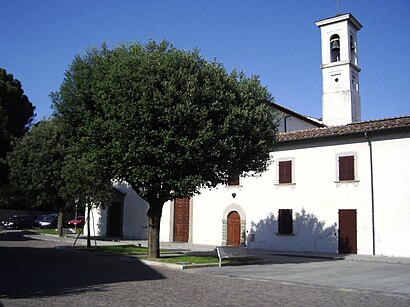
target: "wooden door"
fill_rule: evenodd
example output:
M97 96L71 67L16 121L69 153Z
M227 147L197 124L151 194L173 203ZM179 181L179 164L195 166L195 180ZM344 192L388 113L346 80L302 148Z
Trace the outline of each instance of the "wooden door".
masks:
M356 221L357 215L356 210L352 209L353 210L349 210L339 210L339 253L346 254L346 253L353 254L357 254L357 219Z
M175 211L174 220L174 241L188 242L189 236L189 202L190 204L189 198L179 198L175 200L174 213Z
M237 211L233 211L228 214L227 221L227 245L239 246L240 244L241 223L240 216Z
M108 208L108 223L107 236L118 237L122 237L122 203L117 202L113 202Z

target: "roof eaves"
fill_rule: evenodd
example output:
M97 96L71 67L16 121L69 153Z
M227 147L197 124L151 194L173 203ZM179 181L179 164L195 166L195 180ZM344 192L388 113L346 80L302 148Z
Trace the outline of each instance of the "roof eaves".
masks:
M300 114L284 107L275 103L272 103L272 106L280 111L287 113L295 117L308 122L318 127L326 127L325 125L321 123L310 118Z
M303 130L281 133L278 136L277 142L280 143L290 142L307 141L326 138L333 138L347 136L357 135L366 133L379 133L396 131L401 130L410 130L410 116L404 116L395 118L371 121L355 123L342 126L329 127L323 128L319 128ZM393 122L398 120L402 120L405 122L402 124L394 124L390 126L386 125L379 127L372 126L372 124ZM359 129L354 129L354 126L358 126ZM349 129L347 128L353 127L353 129ZM359 128L361 125L364 128Z

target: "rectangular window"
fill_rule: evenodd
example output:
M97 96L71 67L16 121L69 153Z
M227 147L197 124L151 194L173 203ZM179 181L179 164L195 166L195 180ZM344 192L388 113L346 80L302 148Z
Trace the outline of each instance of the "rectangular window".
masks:
M239 177L241 176L237 175L229 175L228 180L228 185L231 186L238 186L239 184Z
M290 160L288 161L279 161L279 183L292 183L292 161Z
M355 180L355 172L354 157L355 156L352 155L348 156L339 156L339 181Z
M279 209L278 216L278 233L281 234L292 234L293 232L293 226L292 209Z

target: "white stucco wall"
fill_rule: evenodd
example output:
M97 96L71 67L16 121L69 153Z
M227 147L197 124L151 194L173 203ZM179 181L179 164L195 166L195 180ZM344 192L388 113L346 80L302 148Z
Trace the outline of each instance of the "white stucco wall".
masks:
M148 224L146 216L149 204L143 199L133 190L129 184L125 183L116 183L116 188L125 194L124 200L123 211L123 227L122 231L123 235L123 238L132 239L147 239L147 234Z
M300 130L315 128L318 126L308 122L296 117L283 112L278 112L279 114L279 122L278 131L281 132L286 132Z
M107 231L107 222L106 224L107 216L107 210L104 208L100 208L94 207L91 211L89 220L90 222L90 232L91 236L105 236ZM87 228L87 224L85 224L84 227L84 234L87 235L88 233ZM88 213L86 209L85 216L87 222Z
M173 202L168 201L170 202L168 202L164 204L162 213L160 229L160 241L167 242L172 242L173 240Z
M375 208L376 253L382 255L391 256L398 255L410 257L410 190L409 186L410 180L410 138L385 141L373 141L373 148L374 170Z

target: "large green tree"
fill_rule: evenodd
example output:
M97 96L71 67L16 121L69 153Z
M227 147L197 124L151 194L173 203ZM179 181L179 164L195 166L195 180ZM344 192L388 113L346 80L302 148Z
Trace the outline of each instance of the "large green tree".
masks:
M24 93L20 81L14 78L12 74L8 74L5 70L0 68L0 189L1 193L0 198L0 203L2 203L2 197L6 191L6 185L8 181L8 168L5 160L7 153L12 150L14 141L24 135L28 131L33 120L35 108Z
M29 203L25 203L26 207L60 211L57 230L62 236L63 211L77 204L82 211L87 203L96 202L100 203L104 200L109 200L112 192L110 179L104 181L103 177L96 173L97 167L88 160L88 155L93 155L90 150L80 156L78 147L75 142L69 142L57 118L53 117L47 120L40 121L23 137L17 143L14 149L8 157L8 163L10 167L10 179L11 191L22 199L30 199Z
M150 41L147 45L134 44L124 45L111 50L105 46L90 50L82 56L77 56L67 72L60 90L53 98L56 114L66 124L66 129L82 148L85 154L89 147L94 154L92 158L114 179L127 181L149 204L148 257L159 258L159 238L161 214L164 203L179 197L189 197L199 192L202 187L214 187L219 184L226 183L230 175L252 174L264 171L269 163L269 153L274 145L277 123L271 104L273 99L266 89L255 76L248 78L241 72L227 73L223 66L215 61L208 62L195 51L179 51L164 41L158 44Z
M10 179L11 191L15 194L20 195L27 199L30 199L29 207L52 210L59 209L61 215L65 206L65 200L62 195L63 181L62 174L62 170L64 159L65 144L58 126L55 120L47 120L38 122L31 130L31 131L18 141L13 151L8 158L8 163L10 167ZM62 218L59 222L58 228L61 233L62 225Z

